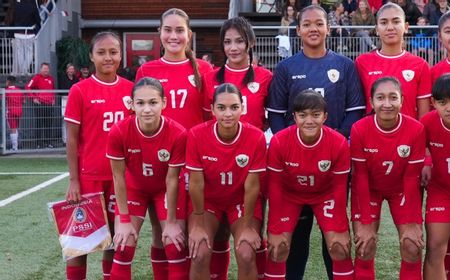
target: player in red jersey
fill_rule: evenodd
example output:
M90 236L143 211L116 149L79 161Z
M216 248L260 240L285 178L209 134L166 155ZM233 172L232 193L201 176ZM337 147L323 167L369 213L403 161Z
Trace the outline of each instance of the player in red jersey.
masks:
M24 101L24 94L21 92L11 92L6 94L7 119L10 131L10 139L13 151L18 151L18 130L20 119L22 116L22 108ZM21 90L15 86L16 80L15 76L8 76L6 80L6 90Z
M234 84L241 91L243 98L243 113L240 120L248 122L262 130L265 128L265 112L264 108L269 86L272 76L271 72L263 67L256 67L252 66L253 54L253 49L256 39L251 25L244 17L235 17L224 22L221 28L220 34L222 49L225 56L225 64L220 68L205 74L203 77L203 89L205 100L202 108L206 111L211 112L211 105L215 88L219 85L226 82Z
M243 112L241 117L241 121L245 121L263 130L267 129L265 113L265 105L269 87L272 76L271 72L263 67L253 66L253 50L256 40L251 24L244 17L235 17L224 22L220 31L220 35L222 50L225 56L225 64L221 67L205 74L203 77L203 89L205 100L203 105L203 109L210 114L212 101L215 88L225 82L234 84L241 92L243 99ZM213 254L211 262L211 276L218 280L227 279L227 273L230 253L228 238L223 234L224 230L220 229L213 246ZM266 249L263 241L262 248L257 249L257 258L258 274L263 278L266 255ZM261 191L265 194L265 187L263 186L265 182L264 173L261 173Z
M192 36L192 32L189 26L189 16L182 10L173 7L162 14L160 22L160 38L164 51L163 57L157 60L151 61L144 64L139 68L136 74L136 81L143 77L152 77L158 79L163 86L165 95L167 99L167 105L162 114L171 118L179 123L188 129L204 121L204 113L202 109L203 101L201 76L213 68L210 64L200 59L196 59L190 47ZM155 278L159 279L163 279L167 278L167 260L161 238L161 230L157 218L153 216L150 211L152 226L152 235L153 233L151 252L150 252ZM188 172L184 169L181 174L179 200L187 201L187 192Z
M352 217L355 240L356 253L355 268L355 279L375 279L374 259L376 250L376 242L380 221L381 208L383 200L387 200L395 224L399 234L401 259L400 280L421 279L421 254L423 247L421 200L419 178L425 155L425 135L423 125L414 119L400 113L403 99L400 82L394 77L389 76L378 79L372 86L370 102L376 113L360 120L353 125L350 138L351 155L353 164L352 199Z
M262 219L261 202L258 198L259 194L259 173L265 171L266 140L263 132L257 128L247 123L239 121L243 110L242 105L242 97L237 87L229 83L225 83L216 88L212 106L212 112L216 119L197 126L190 130L188 134L186 158L186 165L190 172L189 190L191 199L189 222L189 248L191 259L191 265L190 278L194 280L210 279L210 271L209 267L212 251L210 245L218 229L221 220L225 216L229 223L231 232L235 239L238 274L238 279L257 279L257 271L255 257L255 250L260 247L261 240L259 234Z
M185 244L185 210L183 205L177 205L178 184L180 171L185 161L186 131L182 126L169 118L160 116L166 105L163 88L158 80L146 77L137 82L133 89L132 96L133 100L132 107L136 114L113 126L108 137L107 156L110 160L114 177L114 185L116 197L116 225L114 241L116 248L113 266L111 272L111 279L131 279L131 264L134 256L137 238L145 217L149 205L153 204L153 208L163 230L163 241L168 259L169 269L168 273L169 279L184 280L188 277L189 264L187 260L187 248Z
M403 94L403 98L402 113L417 119L429 111L430 105L431 83L429 66L425 60L408 52L403 49L403 37L408 29L408 23L405 22L405 14L401 7L393 3L387 3L381 7L377 14L377 19L376 30L380 37L381 45L380 49L358 56L355 62L362 84L366 98L366 103L370 105L370 91L373 83L381 77L390 76L396 77L401 83ZM372 110L372 106L367 106L367 113Z
M269 208L268 239L269 256L266 267L265 279L285 279L286 265L294 230L301 212L304 205L310 205L324 234L328 250L333 262L333 279L353 279L353 267L350 250L351 246L348 222L346 211L347 197L347 180L350 169L350 153L346 138L332 129L323 125L327 117L326 100L317 92L308 89L299 93L293 100L293 116L296 124L288 127L275 135L271 140L268 155L269 183L269 206L274 206ZM282 210L278 205L283 205Z
M108 207L108 215L111 231L114 218L114 199L113 180L109 161L106 157L106 143L108 134L113 124L128 116L131 105L130 93L134 84L116 75L121 59L121 39L113 32L100 32L93 37L90 48L90 58L95 66L95 74L88 78L72 86L70 90L65 116L67 131L67 155L70 177L66 198L69 202L78 203L82 194L97 192L104 192L105 200ZM76 280L86 278L86 256L81 256L67 261L67 279ZM102 264L104 279L109 279L114 251L109 250L104 252Z
M431 68L431 76L432 84L434 84L437 79L442 75L450 72L450 12L446 12L439 20L438 27L438 36L442 45L447 51L447 57L440 62L435 65Z
M425 127L427 147L431 155L432 162L426 163L422 171L422 183L427 186L427 199L425 220L427 233L427 247L424 268L424 279L446 279L448 276L448 270L446 273L444 264L447 250L447 246L450 239L450 89L448 85L450 84L450 74L445 74L437 79L432 88L432 103L436 109L424 116L421 120Z

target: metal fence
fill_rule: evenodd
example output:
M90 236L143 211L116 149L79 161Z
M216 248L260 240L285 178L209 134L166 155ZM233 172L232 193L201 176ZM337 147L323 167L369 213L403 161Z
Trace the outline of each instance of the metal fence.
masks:
M362 28L367 29L373 29L373 26L344 26L340 28L346 28L349 32L350 36L329 36L327 39L327 48L348 57L353 60L359 55L372 49L367 44L364 38L354 36L357 30ZM409 34L404 39L405 45L405 49L424 58L431 66L446 57L446 50L441 45L436 35L420 37L416 37ZM255 50L261 60L262 64L269 69L273 70L278 62L287 57L278 52L278 47L282 45L277 37L257 36ZM288 38L290 48L287 53L287 56L294 54L300 50L302 46L301 39L297 36ZM437 32L437 26L410 26L411 30L421 28L430 30L436 34ZM274 29L279 30L280 26L267 26L259 27L255 26L254 29L259 30L263 30ZM375 46L379 46L379 38L372 36L369 38ZM332 26L331 30L337 30L338 26ZM295 27L290 27L291 32L295 32Z
M0 89L0 129L1 133L0 138L1 154L29 152L36 152L63 151L66 143L66 133L63 118L67 101L67 90L53 90L49 96L49 91L35 90L10 90ZM49 97L54 95L54 103L48 103ZM47 98L41 98L45 95Z

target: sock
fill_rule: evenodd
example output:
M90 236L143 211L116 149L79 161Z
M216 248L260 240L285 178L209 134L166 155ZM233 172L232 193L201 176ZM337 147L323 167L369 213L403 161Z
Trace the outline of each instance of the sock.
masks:
M264 279L267 280L276 280L285 279L286 273L286 262L275 262L270 259L268 256L267 261L267 262L265 266L266 270L264 274Z
M168 262L168 279L173 280L183 280L188 279L189 275L189 267L190 263L187 260L187 254L188 256L187 248L182 248L182 251L178 251L178 250L174 244L168 244L165 248L165 250Z
M229 241L227 240L225 241L214 241L213 247L213 251L211 259L210 268L211 279L216 280L227 280L228 269L230 261L230 252Z
M333 279L338 280L353 280L354 278L354 269L353 264L351 258L348 258L344 260L334 260L332 261L333 267Z
M153 276L154 280L167 280L168 278L168 264L166 254L164 248L157 248L152 246L151 249L151 261L153 272Z
M421 260L418 261L413 263L404 261L402 259L400 270L400 280L421 280L422 278L422 269L421 271L422 264Z
M446 274L447 274L447 278L449 278L450 276L450 243L449 241L447 251L444 261Z
M112 260L104 260L103 258L102 262L103 280L110 280L110 273L112 268L113 262Z
M375 274L374 259L368 260L363 260L357 257L355 260L355 264L354 269L355 273L354 274L354 278L360 280L370 280L375 279Z
M125 246L124 250L120 252L120 246L114 255L114 256L110 277L111 280L127 280L131 279L131 266L135 251L136 247Z
M18 149L18 133L16 132L17 133L12 133L10 134L10 138L12 146L13 151Z
M67 280L85 280L86 278L86 266L66 266L66 272Z
M258 277L258 279L263 279L264 277L265 270L265 266L267 259L267 253L266 240L262 239L261 246L256 251L256 262Z

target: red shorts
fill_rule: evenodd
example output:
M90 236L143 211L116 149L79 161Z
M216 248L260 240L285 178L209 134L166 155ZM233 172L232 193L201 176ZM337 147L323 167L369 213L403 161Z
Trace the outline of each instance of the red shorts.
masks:
M445 194L434 189L427 191L425 223L450 223L450 197L446 194Z
M19 124L21 116L17 116L13 115L12 116L8 116L7 121L8 119L8 124L10 129L17 129L19 126Z
M331 195L326 196L323 201L315 204L309 204L311 207L319 225L322 231L327 232L333 231L336 232L344 232L349 230L348 220L346 211L336 211L335 207L335 201L332 193ZM280 234L284 232L292 233L294 231L303 208L306 204L302 204L288 200L284 200L282 206L276 206L271 209L269 204L269 214L268 231L273 234Z
M204 209L209 212L215 215L219 221L223 221L224 215L227 219L230 226L240 218L244 216L244 203L242 202L236 204L232 204L227 206L220 205L216 202L205 201L204 202ZM259 196L255 205L253 217L258 220L262 222L262 202ZM189 199L189 210L188 212L190 216L193 211L192 203Z
M166 192L164 191L155 194L155 193L150 194L136 189L127 189L127 198L128 208L129 214L133 216L137 216L143 219L145 218L148 209L151 204L153 204L158 220L161 221L167 220L167 209ZM186 216L185 208L180 207L179 208L177 204L176 214L176 218L184 220ZM115 210L116 215L120 214L119 213L119 209L116 205Z
M411 209L407 207L404 207L404 194L402 193L383 194L375 191L370 191L370 215L372 219L372 223L380 220L381 211L383 200L387 200L392 218L395 225L406 224L411 223L409 218L411 215ZM351 211L352 217L351 221L359 221L361 214L356 199L356 195L354 191L352 191L352 207ZM421 207L417 207L417 210L413 219L417 223L422 223L422 218Z
M103 192L107 209L106 209L109 222L113 223L114 221L115 198L114 191L113 180L92 180L80 179L80 190L81 194L95 193L99 192Z

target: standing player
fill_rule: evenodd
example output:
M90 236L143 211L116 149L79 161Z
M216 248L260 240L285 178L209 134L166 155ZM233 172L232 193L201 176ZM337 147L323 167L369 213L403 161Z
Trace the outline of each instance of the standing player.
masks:
M424 124L426 135L426 143L431 155L432 163L428 164L423 168L422 175L423 184L427 186L427 192L426 219L427 241L427 245L424 269L424 278L428 280L435 279L446 279L448 276L448 270L446 273L444 263L446 259L447 245L450 239L450 90L449 86L450 82L450 74L445 74L437 79L432 88L432 100L435 110L425 115L420 121Z
M442 75L450 72L450 12L446 12L439 20L438 27L438 36L442 45L447 51L447 57L440 62L435 65L431 68L431 80L433 85L437 79Z
M131 103L130 93L134 84L116 75L121 61L121 41L117 34L110 32L100 32L93 37L90 47L90 58L95 66L95 74L71 87L65 115L67 130L67 158L70 176L70 180L66 198L71 203L79 202L82 194L97 192L104 192L105 199L108 206L108 215L111 231L114 220L114 198L113 181L110 164L106 156L106 143L108 134L113 124L128 116ZM81 256L67 261L67 279L73 280L86 279L86 264L87 256ZM114 250L104 251L102 266L104 279L109 279Z
M180 171L185 159L186 131L183 127L171 119L160 116L166 105L163 89L158 80L151 78L143 78L134 85L132 96L133 100L132 107L136 114L113 126L108 137L107 156L110 160L114 177L114 185L116 197L116 214L114 243L116 247L113 266L111 272L111 279L131 279L131 264L133 260L138 235L150 203L154 204L154 210L163 230L162 235L169 266L169 279L178 280L185 280L188 276L189 264L186 259L187 255L187 249L185 245L185 208L181 205L177 207L178 184Z
M191 259L190 279L195 280L210 279L210 261L212 252L210 244L217 232L220 222L225 217L229 223L231 232L235 240L237 265L238 265L238 279L257 279L257 271L255 259L255 250L260 247L261 241L259 234L261 225L262 214L261 203L259 199L259 173L265 171L266 140L263 132L250 124L239 121L243 110L242 103L242 97L237 87L232 84L226 83L216 88L211 109L216 119L197 126L189 131L187 143L186 166L190 170L189 191L192 200L189 221L189 247Z
M20 120L22 116L22 110L24 101L24 96L22 92L12 92L6 94L7 118L8 123L10 130L10 139L12 146L12 151L18 151L18 129ZM8 76L6 80L6 90L21 90L15 86L16 82L16 78L13 76Z
M351 246L346 208L347 200L347 178L350 171L350 153L346 138L337 132L323 125L327 117L327 105L323 97L313 90L303 90L293 100L294 119L296 124L285 129L276 134L271 140L268 155L269 183L269 214L268 232L269 256L266 268L265 279L284 279L286 270L286 262L289 252L293 232L296 226L298 218L304 205L310 205L324 234L328 250L333 262L333 279L353 279L353 267L350 250Z
M371 91L371 104L376 114L364 118L354 124L351 131L351 155L354 168L353 172L352 193L352 217L356 251L355 270L355 279L375 279L374 260L376 249L377 232L379 228L381 209L383 200L387 200L395 224L399 235L401 259L400 280L422 279L421 274L421 254L423 247L421 200L419 178L425 157L425 135L423 125L414 119L400 113L403 101L403 97L400 82L394 77L383 77L373 83Z
M408 29L408 23L405 22L405 14L401 7L393 3L387 3L380 8L377 14L376 30L380 37L381 45L380 49L369 53L361 54L355 61L358 72L365 94L367 104L370 104L370 92L372 85L377 79L387 76L394 76L400 81L404 96L404 102L402 106L402 113L417 119L429 111L431 86L430 73L429 66L425 60L408 52L402 48L404 43L403 38ZM371 112L372 107L367 105L367 112Z
M299 13L298 20L297 34L302 38L303 48L299 53L279 63L276 67L270 89L267 109L269 113L269 121L272 132L275 133L293 124L293 112L291 104L297 94L306 89L312 89L322 94L328 105L328 117L325 122L326 125L348 137L352 124L362 117L365 108L363 95L359 79L353 62L349 59L326 49L326 37L330 30L326 12L319 6L313 5L305 8ZM290 253L287 263L286 279L302 279L309 252L309 238L313 220L313 214L310 206L305 206L298 226L293 235ZM328 277L332 279L332 273L331 262L325 245L323 242L323 252L327 267Z
M272 75L270 71L262 67L252 65L253 61L253 50L256 40L251 24L244 17L235 17L224 22L221 28L220 35L222 50L225 56L225 64L221 67L213 71L206 73L203 77L203 90L205 98L203 109L210 114L212 101L215 88L219 85L226 82L234 84L241 92L243 99L243 111L241 119L259 128L263 131L267 128L264 108ZM229 247L228 238L225 238L219 234L213 245L213 254L211 262L211 273L217 280L226 279L229 260ZM264 273L264 267L266 256L266 249L263 241L262 248L257 249L257 258L258 274L262 277ZM261 190L264 196L264 186L265 181L263 173L261 173ZM221 239L226 239L226 241L221 241Z
M167 99L167 105L162 114L176 121L187 129L204 122L204 114L202 107L204 98L201 92L202 85L201 80L201 76L212 69L210 64L200 59L196 59L193 52L190 48L192 36L192 32L189 26L189 16L182 10L176 8L172 8L163 13L160 20L160 39L164 49L164 54L162 58L143 64L138 70L136 74L136 81L143 77L152 77L158 79L161 83L164 89L164 93ZM155 272L155 279L167 279L167 259L161 239L161 231L158 220L149 212L152 223L152 232L153 236L152 243L151 254L152 265ZM187 201L187 195L186 191L188 179L188 172L183 170L180 182L180 189L179 200Z

